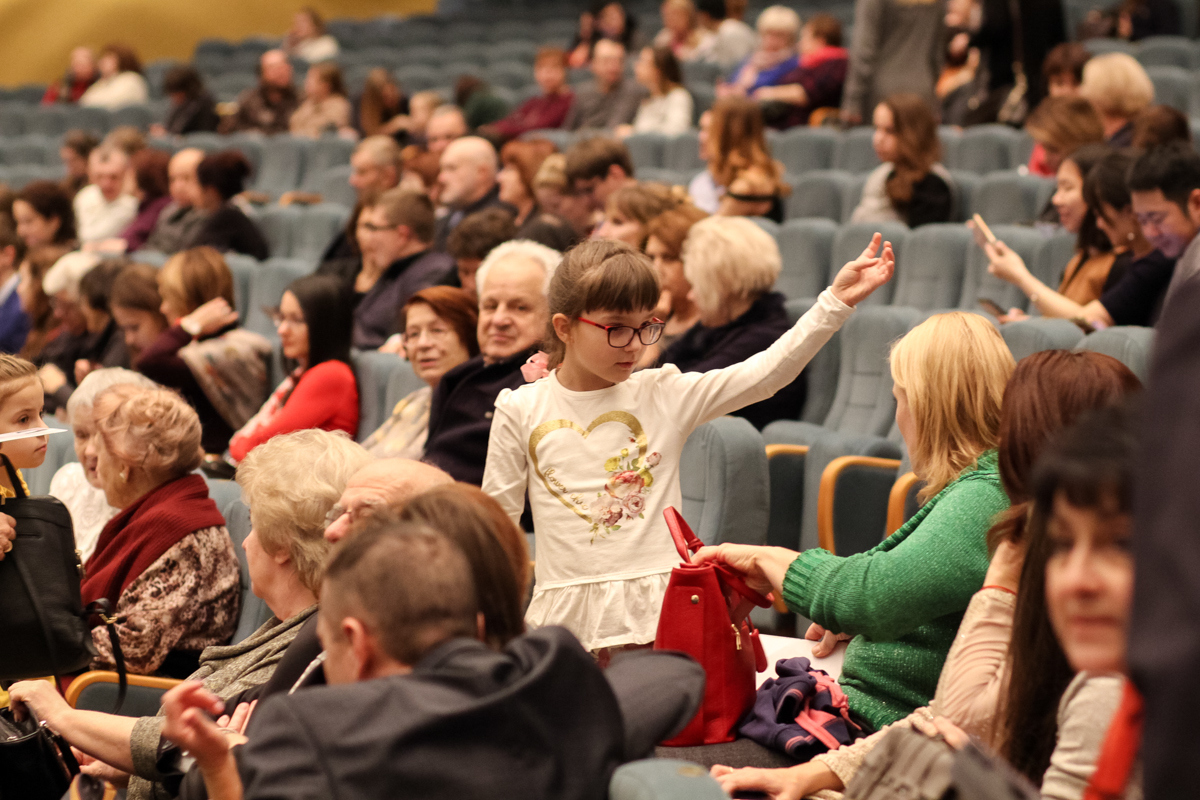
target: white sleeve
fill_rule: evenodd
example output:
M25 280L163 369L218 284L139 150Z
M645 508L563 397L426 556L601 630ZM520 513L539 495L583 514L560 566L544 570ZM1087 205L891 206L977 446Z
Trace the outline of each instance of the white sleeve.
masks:
M817 303L788 331L767 349L738 364L701 373L671 373L672 367L665 368L660 385L673 409L678 409L682 429L687 432L704 423L770 397L796 379L804 367L855 310L836 298L828 288L819 297Z
M490 435L482 487L483 491L497 501L514 522L518 526L524 509L527 486L527 457L525 449L525 438L514 408L516 404L511 390L506 389L501 392L496 402Z
M691 127L693 106L691 94L685 88L678 88L671 91L666 97L665 118L660 132L666 135L675 135L684 133Z

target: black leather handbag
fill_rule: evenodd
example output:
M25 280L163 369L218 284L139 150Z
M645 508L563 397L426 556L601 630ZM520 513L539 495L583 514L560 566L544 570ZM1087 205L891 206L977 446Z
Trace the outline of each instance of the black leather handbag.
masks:
M11 461L0 452L1 460L18 495L0 505L0 511L14 518L17 535L12 549L0 563L0 640L0 682L42 677L67 675L85 670L96 654L92 641L90 619L95 616L107 627L120 680L116 714L126 694L126 670L109 603L103 599L84 608L81 600L82 562L75 545L71 514L55 497L27 497Z
M0 709L0 800L59 800L68 789L73 776L79 772L79 766L70 749L63 739L29 716L20 722L15 719L10 709Z

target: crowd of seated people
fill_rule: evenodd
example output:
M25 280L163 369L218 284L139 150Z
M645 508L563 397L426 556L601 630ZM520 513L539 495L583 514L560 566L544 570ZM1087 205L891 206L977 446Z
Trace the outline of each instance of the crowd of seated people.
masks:
M8 690L14 712L46 723L80 753L84 771L126 788L132 800L336 795L345 785L382 799L423 780L420 797L506 797L517 779L529 797L604 798L613 772L682 728L699 704L705 676L690 659L652 650L677 553L662 512L683 506L684 443L701 424L732 415L757 428L799 418L816 379L807 364L906 264L902 243L867 233L833 264L806 265L829 283L799 320L777 283L793 254L779 231L792 182L772 146L778 128L869 121L877 161L844 216L857 227L913 230L960 220L962 196L938 131L958 90L996 100L976 70L994 33L991 4L948 3L963 56L939 76L928 24L938 4L865 0L850 43L836 17L771 5L748 27L740 1L664 0L661 32L647 37L622 2L593 3L569 47L541 47L530 69L539 91L511 112L481 79L460 80L454 99L405 90L384 67L372 71L360 96L345 81L319 13L301 9L281 47L262 54L258 83L219 111L199 72L184 65L165 74L170 110L152 136L220 132L353 139L346 224L303 272L290 272L260 310L244 295L277 266L254 207L252 159L236 145L158 151L136 130L64 138L65 181L34 181L0 200L0 435L41 425L45 414L71 426L77 462L56 470L49 491L69 509L82 564L81 599L110 601L128 672L182 679L153 718L74 710L50 681L21 681ZM1069 319L1085 330L1175 323L1200 268L1200 164L1185 116L1154 103L1153 83L1133 57L1049 41L1018 119L1035 144L1023 170L1053 181L1036 229L1075 237L1060 263L1038 263L973 222L983 270L1027 297L1026 309L930 311L885 349L881 380L893 390L894 434L920 485L915 514L859 555L722 543L700 550L693 562L719 564L807 621L814 659L845 646L838 686L863 739L778 771L730 761L732 750L690 751L728 791L787 798L846 789L895 728L992 751L1046 797L1091 798L1115 753L1135 764L1111 796L1140 797L1135 738L1114 738L1138 707L1124 648L1130 622L1132 454L1146 422L1128 400L1147 378L1107 355L1053 349L1014 360L1008 332L1035 317ZM96 58L82 48L43 102L121 107L147 88L134 52L112 44ZM644 179L633 158L638 135L678 136L696 127L701 166L686 187ZM232 477L249 512L250 532L240 544L213 487ZM3 442L0 452L25 474L47 457L44 436ZM24 544L1 504L23 488L0 471L0 560ZM246 638L234 641L247 591L264 601L271 618ZM373 363L414 378L380 410ZM699 107L686 76L701 68L716 76L712 108ZM118 660L103 628L93 631L93 669L112 669ZM279 203L314 205L321 195L296 190ZM1148 375L1153 380L1177 352L1159 351ZM241 585L236 546L243 548L251 585ZM302 89L293 86L293 60L308 65ZM588 84L568 85L569 69L591 71ZM1121 25L1146 17L1131 5Z

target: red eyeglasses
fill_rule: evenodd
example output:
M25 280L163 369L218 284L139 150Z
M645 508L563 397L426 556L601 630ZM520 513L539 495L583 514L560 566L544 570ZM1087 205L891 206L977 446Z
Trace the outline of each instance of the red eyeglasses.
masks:
M615 348L623 348L628 346L636 335L643 345L651 345L657 342L661 337L666 323L656 317L639 327L619 325L603 325L587 319L580 316L579 320L606 331L608 344Z

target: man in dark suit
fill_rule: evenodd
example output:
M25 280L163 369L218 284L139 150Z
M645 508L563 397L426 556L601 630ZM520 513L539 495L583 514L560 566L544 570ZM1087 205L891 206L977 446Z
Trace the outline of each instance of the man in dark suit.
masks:
M703 689L703 673L695 663L673 653L640 653L640 668L618 670L620 686L610 682L573 637L561 628L546 628L519 638L497 654L478 641L477 603L468 562L454 544L431 529L380 514L339 545L325 572L318 628L327 653L324 666L330 685L266 699L252 717L245 746L234 749L200 710L214 711L224 705L195 682L176 687L164 700L165 735L195 756L211 797L280 798L370 800L401 797L438 798L605 798L611 773L622 761L645 754L654 742L681 728L695 712ZM657 709L653 721L643 715L646 706Z

